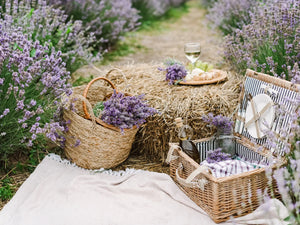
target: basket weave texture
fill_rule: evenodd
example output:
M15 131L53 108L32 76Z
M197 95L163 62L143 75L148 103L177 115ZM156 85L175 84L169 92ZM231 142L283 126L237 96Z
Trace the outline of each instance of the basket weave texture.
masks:
M92 108L97 102L106 100L112 93L112 88L115 89L115 86L105 78L100 77L93 80L86 86L84 91L80 88L74 88L71 99L79 99L80 101L75 101L75 111L71 110L65 110L63 116L65 120L70 122L66 139L65 148L66 156L78 165L78 166L89 169L112 168L120 164L128 158L135 136L138 130L136 126L131 129L125 129L122 133L119 128L113 126L105 123L94 116ZM111 85L111 87L104 85L91 85L96 81L103 80ZM75 147L76 139L80 139L80 144Z
M268 180L265 168L261 168L235 175L220 178L216 178L205 170L201 171L200 166L195 161L182 151L177 143L170 143L169 159L170 163L170 175L182 190L217 223L223 222L227 220L231 217L239 217L253 212L260 204L257 190L264 191L267 187L269 196L280 197L275 180ZM251 140L244 128L242 133L235 133L236 141L236 149L241 155L245 155L260 159L268 159L271 153L270 148L265 144L267 139L261 139ZM282 93L290 92L294 96L298 95L296 87L289 82L250 70L245 74L256 82L261 82L265 84L269 84L278 90L282 89ZM200 156L206 154L206 152L213 149L214 142L213 137L194 141L199 151ZM279 157L276 163L271 166L272 170L285 165L286 161L283 157ZM282 155L282 152L273 152L273 156ZM272 196L271 192L270 184L272 183L273 191ZM255 91L260 90L257 84ZM242 91L241 99L245 99ZM281 98L277 95L276 99Z

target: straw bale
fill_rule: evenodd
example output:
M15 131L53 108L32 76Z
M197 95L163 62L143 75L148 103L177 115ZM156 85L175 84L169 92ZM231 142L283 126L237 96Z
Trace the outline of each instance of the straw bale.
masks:
M229 72L229 80L221 84L217 84L198 86L170 85L164 80L165 76L164 72L159 71L158 68L164 66L161 64L152 65L148 64L130 64L119 67L124 74L115 71L107 76L116 86L118 90L136 95L144 93L149 105L159 110L160 113L148 119L146 124L140 127L134 142L132 152L141 154L152 160L164 161L168 150L168 142L178 142L177 131L174 121L175 117L182 117L186 123L190 125L194 131L193 139L199 139L213 135L214 130L206 125L201 119L202 115L211 112L215 114L220 114L228 116L233 112L237 105L240 86L243 78ZM97 76L106 76L106 70L100 71L91 70L85 75L97 74ZM82 91L85 86L80 86L75 89Z

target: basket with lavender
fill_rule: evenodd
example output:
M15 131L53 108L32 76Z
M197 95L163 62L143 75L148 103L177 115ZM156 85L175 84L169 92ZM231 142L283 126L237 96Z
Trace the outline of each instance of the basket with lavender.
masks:
M157 111L148 105L144 99L144 95L134 96L127 93L118 92L112 82L106 78L99 77L92 80L85 88L83 95L80 95L76 89L74 90L73 99L78 99L82 101L82 105L77 102L76 107L77 111L71 110L65 110L64 115L65 121L70 121L65 150L67 156L75 162L79 166L90 169L105 168L111 168L118 165L127 159L133 142L139 126L146 122L147 117L154 115ZM108 83L111 87L101 86L92 86L92 84L99 80L103 80ZM80 140L80 145L71 144L76 140ZM110 92L113 88L113 93ZM80 110L84 111L82 114ZM114 69L108 72L112 72Z

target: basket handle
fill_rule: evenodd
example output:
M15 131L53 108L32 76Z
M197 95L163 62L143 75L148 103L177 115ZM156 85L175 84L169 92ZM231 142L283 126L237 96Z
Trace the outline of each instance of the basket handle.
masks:
M85 89L83 93L83 97L87 98L87 94L89 90L89 89L94 82L99 80L103 80L109 83L112 88L117 91L115 85L108 79L104 77L98 77L96 78L95 78L89 82ZM85 101L83 101L83 110L85 114L85 118L87 119L91 119L91 116L88 111L86 105Z
M93 123L95 123L96 118L93 114L92 111L93 113L93 109L90 103L86 98L86 97L83 96L78 94L72 94L71 100L79 99L80 100L85 104L86 104L86 106L87 110L91 112L90 116Z
M179 172L179 170L183 170L183 165L181 162L176 170L176 178L177 180L182 186L190 188L194 188L197 187L204 191L205 186L208 182L207 179L204 178L193 181L195 178L197 176L202 173L207 173L207 170L210 171L208 167L203 165L200 166L195 170L185 179L180 177Z

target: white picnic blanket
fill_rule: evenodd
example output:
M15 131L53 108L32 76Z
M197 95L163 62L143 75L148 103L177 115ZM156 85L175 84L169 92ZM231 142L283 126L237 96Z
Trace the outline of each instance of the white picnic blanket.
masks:
M55 155L50 155L45 158L31 175L24 183L13 198L0 212L0 225L141 225L210 225L215 224L203 211L180 190L168 175L164 174L138 170L130 170L118 172L106 171L90 171L79 168ZM287 216L287 209L277 200L272 200L268 205L264 205L249 215L236 219L234 224L268 224L277 225L286 224L280 221ZM233 221L224 224L233 224Z

